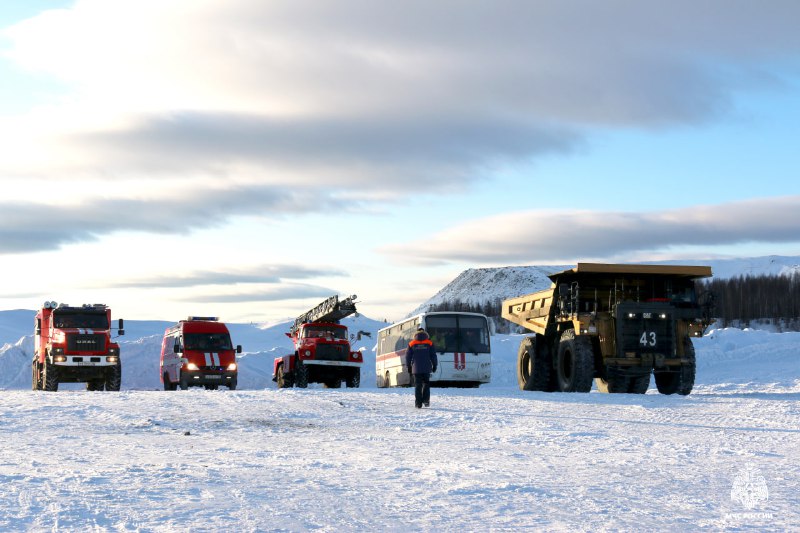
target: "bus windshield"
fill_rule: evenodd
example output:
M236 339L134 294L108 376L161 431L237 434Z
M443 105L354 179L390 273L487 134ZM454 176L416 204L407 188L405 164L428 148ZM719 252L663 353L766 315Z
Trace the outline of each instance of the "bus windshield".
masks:
M233 349L230 337L228 333L186 333L184 336L184 348L187 350L193 350L213 352L223 350L229 350Z
M437 352L478 353L489 353L489 333L486 319L480 316L460 315L428 315L425 320L425 326Z

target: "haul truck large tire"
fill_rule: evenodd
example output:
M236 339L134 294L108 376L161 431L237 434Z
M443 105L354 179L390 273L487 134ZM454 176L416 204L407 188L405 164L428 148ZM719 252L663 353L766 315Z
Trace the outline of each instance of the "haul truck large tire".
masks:
M632 376L624 375L617 373L608 373L606 377L601 377L595 378L595 384L599 392L606 393L620 393L643 394L648 390L650 381L650 374Z
M550 392L554 389L551 385L552 381L552 365L547 355L546 347L537 345L537 337L528 337L523 339L518 350L517 369L518 384L521 390Z
M559 342L556 369L556 376L559 390L563 392L590 392L592 384L594 371L594 354L590 338L583 336L576 336L573 329L567 329L562 334Z
M684 351L684 358L689 361L681 365L677 371L657 371L654 373L657 387L660 393L668 395L674 394L687 395L691 392L694 384L696 371L696 361L694 348L689 337L684 337L683 341Z

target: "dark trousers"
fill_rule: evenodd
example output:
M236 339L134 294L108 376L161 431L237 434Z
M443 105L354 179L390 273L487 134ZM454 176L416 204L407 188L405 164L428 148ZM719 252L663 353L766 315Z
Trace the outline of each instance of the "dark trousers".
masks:
M419 406L423 404L428 404L430 401L430 374L414 374L415 396L415 405Z

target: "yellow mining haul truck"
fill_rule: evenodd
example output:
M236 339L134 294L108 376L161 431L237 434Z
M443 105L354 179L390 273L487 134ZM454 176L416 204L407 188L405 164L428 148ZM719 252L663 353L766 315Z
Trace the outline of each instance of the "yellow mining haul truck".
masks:
M502 317L536 333L522 340L519 348L517 370L520 389L538 391L589 392L594 378L601 392L644 394L648 388L653 372L659 393L689 395L694 384L696 363L691 337L699 337L711 321L711 298L698 298L695 288L695 280L712 276L711 268L706 266L651 265L578 263L576 267L549 276L553 283L550 289L503 301Z

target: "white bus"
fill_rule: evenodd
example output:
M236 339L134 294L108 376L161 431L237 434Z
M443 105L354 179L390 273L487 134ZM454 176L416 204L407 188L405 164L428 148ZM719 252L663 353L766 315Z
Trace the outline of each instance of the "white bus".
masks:
M438 358L437 371L431 375L431 386L477 387L482 383L489 383L491 379L490 337L487 317L481 314L465 312L428 312L407 319L379 331L376 359L376 379L378 387L410 386L410 377L405 368L405 357L407 348L418 328L422 328L427 332L434 344Z

